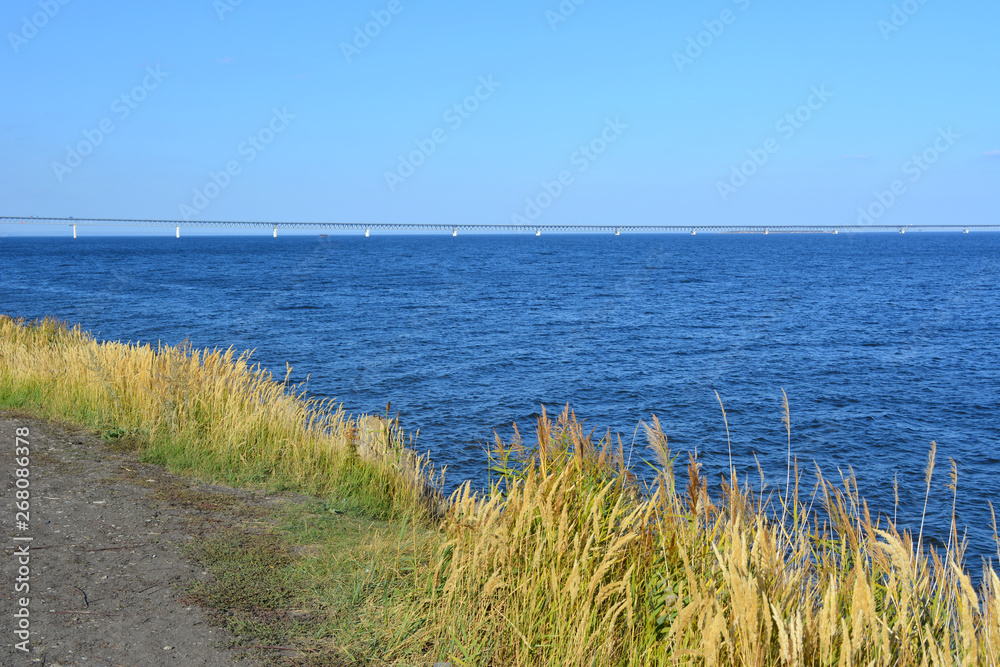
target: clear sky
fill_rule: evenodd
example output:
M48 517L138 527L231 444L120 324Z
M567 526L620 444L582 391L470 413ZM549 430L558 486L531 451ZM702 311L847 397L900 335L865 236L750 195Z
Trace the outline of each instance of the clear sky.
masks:
M838 2L730 0L690 3L589 0L508 0L504 2L184 0L164 1L5 0L1 7L0 215L428 223L507 223L521 219L542 224L849 224L870 221L889 224L996 223L1000 193L1000 4L993 0L842 0ZM63 229L1 225L0 234L68 233Z

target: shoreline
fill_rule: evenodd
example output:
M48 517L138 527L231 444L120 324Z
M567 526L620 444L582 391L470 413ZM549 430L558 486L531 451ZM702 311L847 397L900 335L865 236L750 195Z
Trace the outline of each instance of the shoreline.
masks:
M538 418L535 445L515 438L495 445L491 461L503 485L478 495L466 483L442 506L428 501L422 480L435 489L435 471L426 459L413 460L397 421L346 415L327 404L288 394L286 386L235 354L103 343L52 322L28 323L0 319L0 402L71 419L133 443L145 460L230 484L252 484L316 494L322 504L284 537L294 541L311 534L315 573L336 569L336 577L291 585L289 596L322 589L323 604L353 615L366 631L354 639L377 649L367 657L398 665L429 653L437 660L476 656L472 664L671 663L682 650L727 664L787 660L792 645L802 660L828 662L845 657L880 664L919 662L927 651L952 650L950 637L962 638L958 658L985 665L1000 656L1000 579L989 569L977 594L963 566L957 530L944 555L922 556L923 532L913 537L869 516L849 477L843 488L826 481L810 495L804 493L798 468L783 496L763 498L731 481L722 499L714 498L695 458L675 479L677 461L655 416L645 435L661 464L651 497L643 497L619 443L587 433L571 412ZM344 515L378 521L338 543L328 518ZM360 598L337 588L337 577L365 581ZM337 558L335 543L362 556L350 563ZM401 634L381 614L409 619ZM934 470L933 449L926 474L928 499ZM318 613L334 624L337 614ZM902 639L886 642L886 631Z

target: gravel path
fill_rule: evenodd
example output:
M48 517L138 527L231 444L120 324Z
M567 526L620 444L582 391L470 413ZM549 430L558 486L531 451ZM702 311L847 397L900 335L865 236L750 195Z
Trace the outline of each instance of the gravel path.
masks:
M188 556L183 547L198 539L207 522L218 524L240 520L233 507L265 506L281 501L248 492L196 484L168 473L161 467L139 464L130 453L113 451L101 439L85 431L0 413L0 520L4 550L0 574L0 665L92 665L99 667L174 665L195 666L256 665L260 663L227 647L228 635L209 624L205 611L184 603L182 584L209 578ZM18 525L16 513L18 429L28 429L30 510L26 529ZM24 637L17 636L22 597L29 597L30 654L17 649ZM215 496L227 500L217 505L203 500ZM16 590L27 583L31 592ZM20 561L28 561L26 576Z

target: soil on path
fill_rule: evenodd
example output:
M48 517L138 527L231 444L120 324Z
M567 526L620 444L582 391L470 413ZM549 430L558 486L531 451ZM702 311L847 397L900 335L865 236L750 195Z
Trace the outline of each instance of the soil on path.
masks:
M185 601L184 587L210 577L193 559L187 548L216 527L253 521L253 510L269 508L286 500L252 492L202 484L167 473L162 467L143 464L127 451L116 451L91 432L0 412L0 522L4 544L0 569L0 665L88 665L110 667L259 665L256 659L226 646L232 637L210 624L206 611ZM25 530L15 513L17 428L27 428L30 452L30 512ZM20 598L29 597L30 654L17 650ZM29 593L17 592L21 556L15 552L29 546ZM32 541L15 541L14 537L30 537Z

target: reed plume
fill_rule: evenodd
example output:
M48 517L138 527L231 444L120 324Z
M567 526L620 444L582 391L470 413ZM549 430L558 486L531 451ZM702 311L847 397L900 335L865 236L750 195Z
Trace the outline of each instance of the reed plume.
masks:
M936 450L936 441L930 442L930 449L927 464L925 468L925 483L926 487L925 500L922 512L920 528L918 538L917 549L918 553L921 551L923 530L929 498L935 462Z

